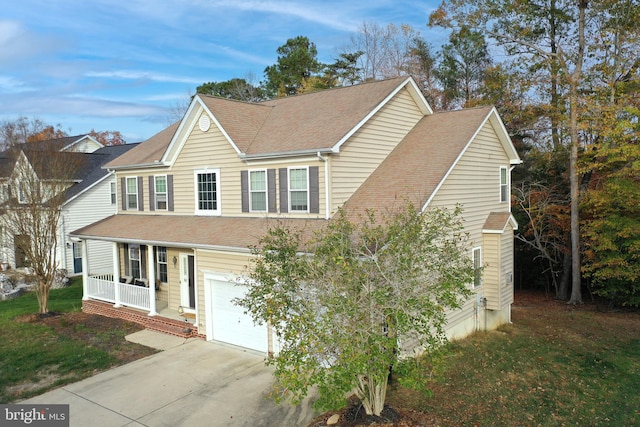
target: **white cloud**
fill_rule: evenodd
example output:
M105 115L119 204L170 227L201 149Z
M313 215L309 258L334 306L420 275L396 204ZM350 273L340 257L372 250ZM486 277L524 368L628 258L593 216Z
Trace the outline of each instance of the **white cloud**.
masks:
M175 76L155 72L145 71L121 70L123 71L98 71L88 72L84 75L87 77L110 79L135 80L147 80L159 82L186 83L191 84L201 84L202 80L192 78Z
M341 2L337 3L327 2L319 2L316 4L303 3L292 1L254 0L221 0L217 1L196 1L199 5L211 7L215 9L220 8L235 10L255 12L263 12L275 14L286 15L323 25L336 30L351 32L357 30L358 23L351 21L348 17L353 15L348 14L344 8L350 2Z
M26 59L47 54L56 49L59 42L56 38L48 37L44 37L29 31L20 23L16 21L4 20L0 20L0 61L4 67L16 64Z

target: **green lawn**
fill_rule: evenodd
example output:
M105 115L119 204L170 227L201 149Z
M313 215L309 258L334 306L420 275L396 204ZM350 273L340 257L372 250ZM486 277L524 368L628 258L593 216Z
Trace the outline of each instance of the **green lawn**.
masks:
M439 379L428 384L433 393L430 397L395 386L390 390L388 402L392 407L401 407L426 413L441 426L627 426L640 425L640 313L601 311L592 306L574 307L552 300L517 305L513 309L513 324L503 327L499 331L478 333L468 338L449 345L445 372Z
M109 332L100 331L92 334L91 341L78 338L87 335L83 324L76 323L77 319L83 320L81 309L82 285L80 279L73 279L69 287L51 291L49 307L51 312L68 313L45 320L23 321L39 309L35 294L28 293L14 300L0 301L0 403L5 403L39 394L49 389L87 377L121 362L119 355L122 346L134 345L125 341L123 336L141 327L115 319L105 319L105 327Z

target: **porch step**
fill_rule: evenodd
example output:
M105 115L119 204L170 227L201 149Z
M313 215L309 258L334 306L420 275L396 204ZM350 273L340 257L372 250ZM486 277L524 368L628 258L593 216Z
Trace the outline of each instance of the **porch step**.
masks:
M139 324L143 326L147 329L172 335L184 338L198 338L205 339L204 335L198 333L197 328L191 323L159 316L148 316L146 312L126 307L115 308L111 303L93 300L84 300L82 308L83 312L91 314L95 314L113 318L119 318Z

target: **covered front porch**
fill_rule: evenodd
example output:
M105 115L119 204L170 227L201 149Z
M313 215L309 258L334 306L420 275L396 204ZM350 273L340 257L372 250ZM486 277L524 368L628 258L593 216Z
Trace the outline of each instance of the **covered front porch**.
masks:
M105 260L95 262L102 268L92 268L86 249L87 244L82 243L83 280L83 311L106 316L131 320L148 328L184 337L198 336L195 310L187 297L184 309L175 299L171 305L168 296L171 292L181 294L181 281L177 272L183 269L177 267L177 256L173 257L174 271L170 275L175 287L172 291L169 282L167 248L158 246L133 243L113 242L111 268L104 268ZM187 273L185 282L190 283L188 272L193 256L184 256Z

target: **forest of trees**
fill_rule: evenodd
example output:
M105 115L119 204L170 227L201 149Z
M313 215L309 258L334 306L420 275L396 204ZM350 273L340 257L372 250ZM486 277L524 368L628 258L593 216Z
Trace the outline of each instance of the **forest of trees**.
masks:
M429 16L428 25L450 32L448 40L437 51L417 30L408 25L364 23L332 64L319 63L316 45L303 35L288 40L277 51L277 63L266 68L262 83L239 77L226 82L210 82L198 87L196 92L249 101L256 101L400 76L413 76L430 104L438 111L492 104L497 107L524 163L512 172L512 210L520 225L516 238L517 288L538 288L572 304L582 304L584 295L602 297L614 305L640 306L640 83L639 3L633 0L604 0L599 2L554 0L517 2L502 0L446 0Z

